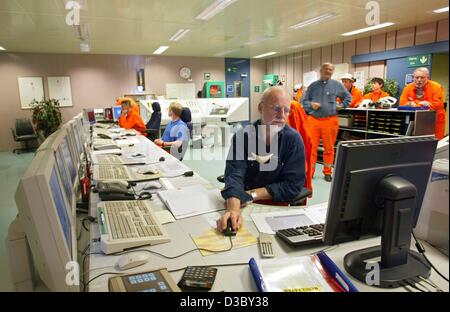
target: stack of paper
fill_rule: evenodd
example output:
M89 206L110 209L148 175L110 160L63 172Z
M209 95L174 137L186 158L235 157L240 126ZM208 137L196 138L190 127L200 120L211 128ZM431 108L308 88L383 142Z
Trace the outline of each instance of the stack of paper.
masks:
M181 219L189 217L207 213L224 209L224 201L222 198L218 189L208 190L204 185L195 185L191 186L187 186L180 189L174 189L162 191L158 193L161 199L172 213L176 219Z

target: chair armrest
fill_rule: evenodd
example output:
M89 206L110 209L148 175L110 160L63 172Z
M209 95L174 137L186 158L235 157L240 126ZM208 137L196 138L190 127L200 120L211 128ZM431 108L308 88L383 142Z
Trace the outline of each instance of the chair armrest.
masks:
M217 177L217 181L221 183L225 183L224 175L221 175Z
M148 134L155 133L159 133L159 130L157 129L148 129L141 131Z
M16 129L10 128L13 136L14 140L17 141L17 136L15 130Z
M299 195L291 202L289 203L292 205L301 205L302 202L309 197L312 193L312 192L310 189L303 187Z

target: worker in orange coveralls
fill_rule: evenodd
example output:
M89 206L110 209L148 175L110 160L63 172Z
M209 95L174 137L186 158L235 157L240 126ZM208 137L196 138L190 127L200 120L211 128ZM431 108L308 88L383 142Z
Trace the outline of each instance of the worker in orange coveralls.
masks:
M446 114L444 106L444 90L442 86L436 82L429 79L429 70L424 67L423 68L419 68L414 71L414 82L406 86L403 91L400 100L400 106L410 106L429 107L430 110L436 110L436 118L435 135L438 140L444 138L445 134Z
M334 163L334 157L335 153L334 148L339 129L339 124L337 116L337 110L348 107L352 99L350 94L341 83L331 78L334 72L334 65L330 63L325 63L321 66L320 73L320 80L313 82L307 89L302 98L301 102L306 113L308 113L308 129L313 142L312 153L313 175L314 175L316 160L317 162L318 149L321 138L323 144L324 150L323 154L324 166L323 172L326 182L332 182L332 167ZM341 98L342 104L336 104L336 98Z
M295 92L294 100L300 103L301 97L302 99L303 91L303 85L301 83L294 85L294 94Z
M308 116L299 102L295 100L291 101L290 112L288 118L288 125L299 132L303 140L305 148L305 175L306 177L304 186L312 191L312 181L313 171L311 159L312 157L312 141L308 130L307 121ZM296 98L297 94L293 97Z
M376 77L371 79L371 84L372 92L367 93L359 102L357 106L359 106L363 100L370 99L373 103L378 102L380 99L391 96L386 92L381 89L384 87L384 80L381 78Z
M121 115L118 120L119 126L125 129L134 129L142 134L142 135L147 136L145 132L146 128L145 124L142 118L139 113L139 107L133 99L129 98L120 98L116 103L117 105L121 105L122 107Z
M357 88L354 84L356 80L351 74L347 73L341 77L341 81L344 86L351 95L352 96L352 100L349 106L351 108L355 108L357 107L359 102L363 99L363 95L362 91ZM341 101L338 97L336 100L337 103L341 103Z

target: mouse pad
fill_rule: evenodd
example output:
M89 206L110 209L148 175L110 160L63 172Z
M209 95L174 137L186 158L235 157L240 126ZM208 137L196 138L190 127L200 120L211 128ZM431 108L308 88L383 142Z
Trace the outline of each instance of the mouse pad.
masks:
M198 248L204 248L210 250L227 250L230 246L230 242L229 237L225 236L216 229L206 229L201 235L197 236L191 236L194 242ZM245 227L241 227L238 232L236 236L232 237L233 243L233 250L236 249L253 245L257 244L257 238L250 233ZM205 251L204 249L200 251L203 256L207 256L215 254L214 252Z

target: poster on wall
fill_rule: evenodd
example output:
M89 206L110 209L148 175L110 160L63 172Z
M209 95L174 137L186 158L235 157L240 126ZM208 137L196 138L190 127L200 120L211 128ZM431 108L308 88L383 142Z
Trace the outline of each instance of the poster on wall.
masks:
M307 72L303 74L303 84L306 88L313 82L318 80L318 73L315 71L310 71L312 72Z
M332 78L333 79L340 81L341 81L342 76L343 76L349 72L349 64L347 63L343 63L341 64L336 64L334 65L335 69Z
M48 77L47 79L49 91L49 99L55 99L59 101L61 107L68 107L73 106L72 101L70 77L66 76L60 76L56 77Z
M18 84L20 97L21 107L23 109L29 109L31 108L30 104L35 101L40 101L44 98L44 94L43 81L42 77L18 77Z
M355 84L354 85L363 92L365 85L365 76L364 71L355 71L353 75L353 76L356 80Z

